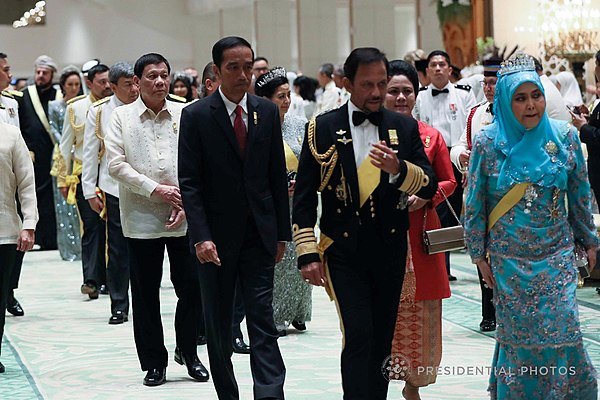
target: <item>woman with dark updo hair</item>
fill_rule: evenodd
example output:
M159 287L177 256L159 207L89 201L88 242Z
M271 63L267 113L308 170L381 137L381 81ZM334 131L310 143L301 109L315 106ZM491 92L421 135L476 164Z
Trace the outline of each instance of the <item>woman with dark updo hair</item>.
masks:
M276 265L274 275L273 306L275 324L281 336L286 335L286 329L290 323L299 331L306 330L305 322L311 320L312 297L312 287L303 280L298 269L294 246L291 242L286 244L286 248L283 259ZM306 119L287 113L290 106L290 89L285 69L281 67L277 67L257 78L255 85L255 95L269 99L278 105L283 137L288 177L290 208L291 210L295 180L305 127Z

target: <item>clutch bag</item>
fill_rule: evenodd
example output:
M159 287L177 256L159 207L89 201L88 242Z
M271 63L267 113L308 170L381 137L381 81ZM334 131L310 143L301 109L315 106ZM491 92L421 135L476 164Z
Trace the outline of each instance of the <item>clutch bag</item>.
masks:
M457 221L459 225L450 227L428 230L426 231L427 209L424 214L423 231L423 239L424 251L429 255L456 250L460 250L465 248L464 235L464 230L457 215L454 211L444 191L440 187L440 190L451 212Z
M578 269L581 278L587 278L590 276L589 267L589 261L584 247L578 242L575 243L574 253L575 263Z

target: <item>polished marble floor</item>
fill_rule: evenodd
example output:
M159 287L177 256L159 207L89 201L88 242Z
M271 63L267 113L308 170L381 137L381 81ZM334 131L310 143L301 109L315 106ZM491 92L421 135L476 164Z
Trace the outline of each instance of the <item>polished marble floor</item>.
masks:
M82 264L61 261L57 252L33 252L26 255L20 288L16 293L26 312L25 316L16 318L7 314L6 331L0 359L6 367L6 373L0 375L0 399L20 400L39 399L190 399L210 400L216 399L212 383L198 383L188 378L184 368L171 361L167 371L168 382L161 387L149 388L141 384L143 376L136 356L131 322L115 326L107 324L109 313L108 295L92 301L79 293ZM479 333L480 310L476 271L463 254L453 254L453 271L459 280L452 283L452 297L443 302L443 327L444 349L442 364L450 373L438 377L437 383L421 390L423 400L486 399L487 376L483 372L490 362L494 344L493 336ZM292 400L314 399L325 400L341 399L339 368L339 355L341 339L335 308L321 288L313 291L313 318L304 334L293 331L278 341L287 367L286 398ZM592 286L578 290L581 318L587 348L596 367L600 367L600 298ZM175 346L173 324L175 295L165 272L161 292L166 344L171 356ZM233 360L242 399L252 399L252 385L248 356L235 354ZM401 399L402 383L391 383L389 399ZM198 347L199 357L208 366L206 347Z

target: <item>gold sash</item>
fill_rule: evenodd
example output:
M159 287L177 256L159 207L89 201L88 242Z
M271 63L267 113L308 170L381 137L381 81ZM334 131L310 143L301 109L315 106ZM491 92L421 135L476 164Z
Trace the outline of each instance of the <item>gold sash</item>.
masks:
M517 204L524 195L526 190L530 185L529 183L519 183L512 187L502 198L497 204L491 212L488 218L488 223L487 232L491 232L490 231L497 221L513 207Z
M52 133L47 117L45 113L38 94L37 89L35 85L29 85L28 89L34 109L40 121L46 130L51 139L52 143L56 146L57 142ZM63 98L61 93L59 97L59 91L57 91L56 100Z
M371 163L371 157L367 156L360 166L358 170L358 180L360 196L360 206L359 208L363 206L366 201L373 192L378 185L380 181L380 169L375 166Z
M66 184L69 189L67 199L67 203L72 205L76 204L76 192L77 186L80 182L79 177L82 172L82 164L80 160L75 159L73 162L73 167L72 174L65 177Z
M283 143L284 147L285 156L286 164L286 169L289 171L297 172L299 163L298 159L293 152L290 146L284 141Z

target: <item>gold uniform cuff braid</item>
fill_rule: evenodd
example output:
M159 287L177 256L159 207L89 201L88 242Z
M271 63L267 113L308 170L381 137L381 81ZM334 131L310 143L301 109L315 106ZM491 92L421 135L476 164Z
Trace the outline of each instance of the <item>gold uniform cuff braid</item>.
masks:
M318 253L317 241L314 232L314 228L299 228L298 224L294 224L292 228L293 234L293 238L296 248L296 252L298 257L307 254L314 253Z
M407 161L405 161L407 168L407 172L405 177L398 190L405 192L409 195L414 195L422 188L429 184L429 177L425 173L422 168L411 163Z
M98 161L100 161L104 155L105 153L105 148L104 137L102 136L101 129L101 123L102 107L98 107L98 108L95 121L95 136L98 138L99 142L99 146Z

